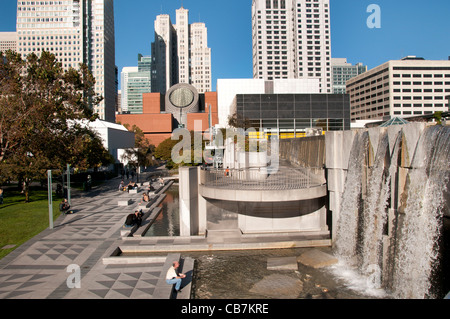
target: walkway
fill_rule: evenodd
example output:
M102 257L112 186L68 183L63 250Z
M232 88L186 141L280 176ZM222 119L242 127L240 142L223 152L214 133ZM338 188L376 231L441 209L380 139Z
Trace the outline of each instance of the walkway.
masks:
M142 194L135 195L134 202L130 206L118 207L118 186L120 179L116 178L95 189L89 193L75 194L71 204L77 214L61 216L57 219L53 230L48 229L21 246L0 261L0 299L16 298L21 299L148 299L156 298L161 299L177 298L171 292L171 287L164 282L165 273L173 260L180 260L180 254L166 254L144 264L127 264L104 265L103 257L109 256L121 243L120 231L126 217L136 206ZM69 268L70 264L81 271L81 288L68 288L68 282L73 285L76 272ZM181 298L189 298L189 292L184 292Z

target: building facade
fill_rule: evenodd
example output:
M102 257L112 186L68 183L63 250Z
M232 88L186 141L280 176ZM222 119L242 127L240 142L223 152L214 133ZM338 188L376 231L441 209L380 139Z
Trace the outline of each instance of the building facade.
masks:
M217 96L217 92L207 92L200 94L192 85L181 83L169 88L167 94L155 93L149 93L143 94L143 110L142 114L135 114L125 113L117 115L117 122L123 124L135 125L143 131L145 136L151 144L157 146L166 139L171 137L174 130L179 127L183 127L190 131L199 131L204 132L208 130L210 126L214 126L218 123Z
M122 69L121 80L122 96L121 107L121 111L133 114L141 114L143 111L143 94L147 93L151 93L151 57L145 57L139 54L138 57L138 67L125 67Z
M155 39L152 45L152 92L158 92L163 94L175 84L182 83L193 85L199 93L210 92L212 88L211 65L211 50L208 46L207 35L207 29L204 23L195 23L189 24L189 11L182 7L176 11L176 24L173 25L169 15L165 14L157 16L155 23Z
M52 52L65 70L71 67L78 68L80 63L85 63L91 70L96 80L95 91L105 99L93 109L101 119L111 122L115 122L115 110L117 90L116 85L115 50L114 9L113 0L61 0L57 1L17 1L17 51L24 57L31 53L39 54L43 51Z
M450 92L450 61L444 60L426 60L412 56L401 59L389 61L367 72L353 78L347 82L347 91L350 96L351 112L351 120L380 120L395 117L407 117L431 114L440 111L448 111L448 106L446 102L446 97Z
M252 0L252 30L253 52L253 78L271 80L275 79L320 78L320 93L332 93L330 10L329 0Z
M17 32L0 32L0 52L5 52L9 50L14 51L18 50L17 49Z
M333 80L333 94L346 94L346 82L350 79L367 71L367 66L364 66L361 62L354 65L347 63L347 59L343 58L332 58L331 60Z
M315 78L316 79L279 79L270 81L266 81L262 79L219 79L217 83L219 122L220 127L227 127L229 117L233 115L236 110L234 109L236 96L238 94L307 94L320 93L320 84L319 79Z
M237 94L235 101L235 105L236 113L249 121L251 127L268 136L275 134L282 139L303 137L312 134L316 135L321 134L327 131L341 131L350 129L350 107L349 96L345 94Z

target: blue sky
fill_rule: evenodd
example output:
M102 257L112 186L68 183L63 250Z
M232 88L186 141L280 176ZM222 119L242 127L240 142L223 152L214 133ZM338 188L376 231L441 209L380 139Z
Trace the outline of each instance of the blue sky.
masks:
M450 54L450 0L331 0L331 23L332 57L347 58L350 63L362 62L372 68L392 59L399 59L407 55L415 55L430 59L447 59ZM116 52L116 64L120 70L125 66L137 66L137 54L150 55L152 42L154 38L154 21L157 15L162 13L170 15L173 23L175 23L175 11L182 5L189 10L190 22L204 22L208 29L208 43L212 50L213 89L215 89L217 78L252 78L251 8L252 0L230 0L224 1L210 0L115 0ZM1 0L0 23L0 31L15 31L16 17L16 0ZM366 22L371 13L367 13L367 7L371 4L378 4L381 9L381 29L368 29Z

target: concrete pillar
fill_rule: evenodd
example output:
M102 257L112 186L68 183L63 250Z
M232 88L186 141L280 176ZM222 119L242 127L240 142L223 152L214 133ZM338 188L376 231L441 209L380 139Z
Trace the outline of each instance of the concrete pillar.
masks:
M205 198L198 191L198 234L196 235L206 235L207 225L207 202ZM199 166L198 171L198 177L199 185L202 181L200 176L202 171L200 167Z
M180 207L179 211L180 215L180 236L186 236L197 235L199 230L198 217L198 178L197 167L181 167L179 170L179 193Z

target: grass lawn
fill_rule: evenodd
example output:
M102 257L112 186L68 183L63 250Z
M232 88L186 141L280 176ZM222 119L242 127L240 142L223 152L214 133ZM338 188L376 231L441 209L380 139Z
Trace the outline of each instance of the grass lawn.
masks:
M5 189L3 205L0 204L0 259L7 255L16 248L49 227L49 222L48 197L47 190L37 187L32 187L30 194L30 202L25 204L25 196L15 189L9 188ZM55 195L53 197L53 214L54 220L60 215L59 208L60 199ZM7 245L15 245L15 248L5 249L1 249Z

